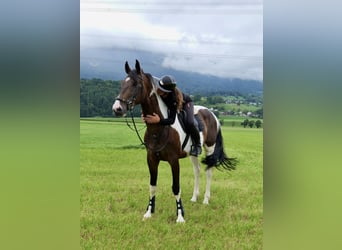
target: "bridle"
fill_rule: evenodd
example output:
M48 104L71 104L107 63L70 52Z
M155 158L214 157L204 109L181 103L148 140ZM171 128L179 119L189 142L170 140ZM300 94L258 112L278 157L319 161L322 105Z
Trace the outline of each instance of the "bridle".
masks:
M133 97L127 100L125 99L120 98L118 97L114 99L117 100L125 104L127 108L127 111L132 111L134 109L135 105L136 96Z
M141 145L145 145L146 146L145 142L142 139L139 133L139 131L145 128L146 126L143 128L139 130L138 129L135 122L133 112L135 105L136 98L139 93L142 89L143 84L139 82L138 82L134 93L131 98L127 99L128 100L118 97L114 100L117 100L125 104L128 112L130 113L131 118L134 128L134 130L131 126L128 121L127 116L126 119L126 123L129 128L134 131L135 131L141 143Z

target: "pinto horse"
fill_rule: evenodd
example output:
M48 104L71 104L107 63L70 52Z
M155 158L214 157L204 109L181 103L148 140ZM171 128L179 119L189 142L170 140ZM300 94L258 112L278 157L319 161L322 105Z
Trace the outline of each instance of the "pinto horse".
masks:
M157 124L148 124L145 132L144 141L147 152L147 159L150 175L150 197L146 212L143 217L144 220L150 218L155 209L155 201L158 171L158 166L161 161L167 161L171 167L173 180L172 189L174 195L176 199L176 212L177 218L176 222L185 222L184 217L184 211L181 199L180 178L180 170L179 159L188 156L190 151L192 142L190 141L181 125L180 120L177 116L173 126L168 126ZM121 90L113 105L112 109L117 116L125 115L127 111L132 110L136 104L140 104L144 115L156 113L161 117L167 117L167 107L157 93L155 82L151 74L143 72L138 60L136 60L135 69L131 70L127 60L125 64L126 77L122 82ZM194 106L194 111L202 125L201 133L200 131L201 143L205 147L206 157L202 162L207 165L206 171L207 181L203 204L208 204L210 196L210 187L212 175L212 167L218 167L222 166L224 169L231 170L235 169L236 162L236 158L228 158L224 152L223 141L219 122L214 114L206 108L201 106ZM191 201L196 202L199 195L199 185L200 163L197 157L190 156L193 165L195 178L193 195Z

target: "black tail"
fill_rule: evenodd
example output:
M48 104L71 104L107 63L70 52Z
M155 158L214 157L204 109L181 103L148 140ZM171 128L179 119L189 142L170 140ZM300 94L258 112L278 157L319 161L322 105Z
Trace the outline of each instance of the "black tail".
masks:
M225 154L224 150L222 134L220 129L217 135L217 137L214 152L213 154L208 156L204 159L203 158L202 163L206 164L208 169L212 167L215 167L219 169L222 167L223 169L231 171L236 169L236 166L238 162L236 158L230 158Z

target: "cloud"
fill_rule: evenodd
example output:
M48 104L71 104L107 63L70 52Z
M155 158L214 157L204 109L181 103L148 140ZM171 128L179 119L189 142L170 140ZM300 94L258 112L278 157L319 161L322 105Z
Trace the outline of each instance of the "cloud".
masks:
M177 2L154 1L148 2L144 5L128 1L124 3L106 4L101 0L96 4L81 4L81 51L86 48L116 48L140 50L159 54L164 56L162 65L167 68L214 75L222 77L258 80L263 81L262 6L255 1L238 1L233 4L228 4L224 1L220 4L212 5L207 2L199 2L195 5Z

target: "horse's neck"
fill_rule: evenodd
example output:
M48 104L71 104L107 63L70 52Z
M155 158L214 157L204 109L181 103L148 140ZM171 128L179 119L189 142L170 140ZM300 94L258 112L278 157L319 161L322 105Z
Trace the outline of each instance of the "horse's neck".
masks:
M158 102L156 100L152 100L152 98L146 98L146 99L142 104L141 102L142 111L144 115L152 115L154 113L158 114L160 117L161 113L158 107Z
M151 114L155 113L159 115L162 119L168 117L167 107L160 97L157 93L157 92L156 88L152 75L150 80L147 76L149 84L151 85L147 86L145 84L145 97L143 103L141 103L143 113L146 115L147 114Z

